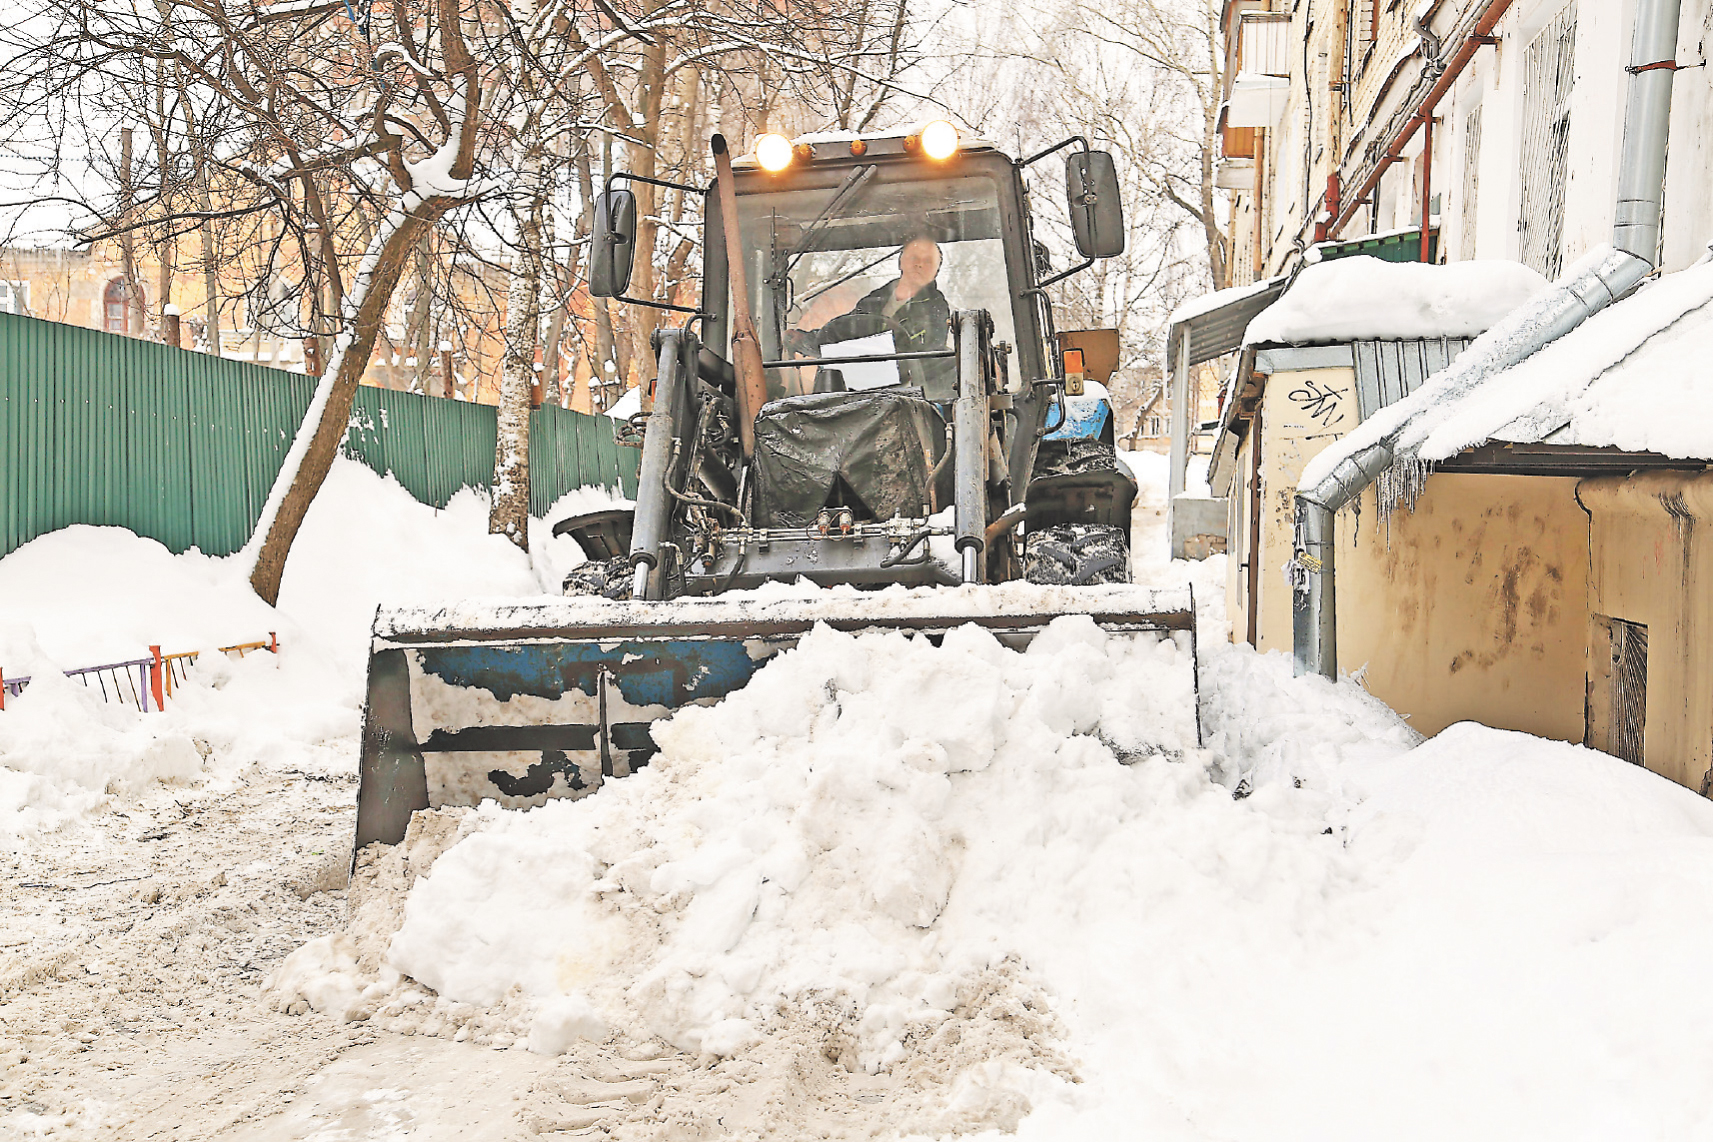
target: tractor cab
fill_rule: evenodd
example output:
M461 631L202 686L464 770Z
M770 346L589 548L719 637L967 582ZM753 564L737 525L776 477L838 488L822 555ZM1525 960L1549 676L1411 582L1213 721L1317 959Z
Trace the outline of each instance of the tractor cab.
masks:
M985 313L991 324L996 493L1001 511L1026 488L1041 432L1062 392L1063 371L1052 337L1052 313L1043 287L1123 249L1124 230L1112 159L1077 138L1018 161L986 142L939 122L901 133L761 136L750 154L731 158L729 196L716 184L705 189L701 353L702 379L722 387L734 376L734 275L744 283L741 308L751 319L761 360L762 390L752 416L759 432L794 441L788 452L824 456L840 435L832 422L846 414L859 434L880 419L891 427L874 437L888 445L925 434L929 467L939 464L957 383L952 316L961 311ZM1082 263L1044 280L1044 248L1034 240L1024 176L1035 162L1067 150L1066 189ZM635 202L622 174L616 174L598 204L590 288L598 295L625 298L634 243ZM881 465L920 465L923 451L913 446L883 459ZM728 197L738 220L733 243L724 225ZM827 394L884 393L884 402ZM829 490L834 508L845 490L835 481Z

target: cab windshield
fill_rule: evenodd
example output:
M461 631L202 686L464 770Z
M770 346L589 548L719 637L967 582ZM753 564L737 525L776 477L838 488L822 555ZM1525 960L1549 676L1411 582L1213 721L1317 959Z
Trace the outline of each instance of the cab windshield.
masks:
M742 194L737 201L750 304L765 361L926 353L952 348L949 315L963 309L987 309L995 322L994 340L1016 348L997 190L991 178L980 176L892 180L899 172L872 165L854 168L838 186ZM956 372L952 359L915 359L902 361L770 368L767 375L769 399L819 391L919 384L933 400L950 400Z

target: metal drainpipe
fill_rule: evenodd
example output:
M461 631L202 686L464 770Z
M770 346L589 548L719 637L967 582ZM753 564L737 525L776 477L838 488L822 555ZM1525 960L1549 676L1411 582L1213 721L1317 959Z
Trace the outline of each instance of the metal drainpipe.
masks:
M1613 248L1590 255L1561 280L1508 315L1437 380L1456 380L1448 395L1465 393L1565 334L1627 292L1652 271L1659 244L1671 94L1681 0L1639 0L1634 28L1625 127L1614 219ZM1293 588L1294 673L1337 679L1335 566L1336 512L1356 498L1402 455L1395 454L1402 428L1337 465L1332 473L1313 486L1298 488L1295 499L1295 560L1302 573Z

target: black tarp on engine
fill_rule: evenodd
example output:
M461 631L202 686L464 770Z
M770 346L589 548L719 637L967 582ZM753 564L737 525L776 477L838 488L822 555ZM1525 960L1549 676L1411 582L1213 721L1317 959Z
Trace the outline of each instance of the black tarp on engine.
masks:
M789 527L806 525L824 507L836 505L855 508L858 519L886 520L898 515L919 516L931 500L929 486L939 441L943 439L943 422L918 388L891 388L877 390L812 394L773 401L763 407L755 422L758 523L764 526Z

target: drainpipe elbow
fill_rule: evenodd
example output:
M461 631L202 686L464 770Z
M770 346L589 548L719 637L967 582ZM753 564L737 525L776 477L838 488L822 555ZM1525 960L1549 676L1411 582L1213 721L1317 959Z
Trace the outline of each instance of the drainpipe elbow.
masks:
M1330 474L1313 486L1299 488L1297 494L1300 500L1334 513L1351 503L1393 463L1394 455L1390 442L1381 441L1340 462Z

